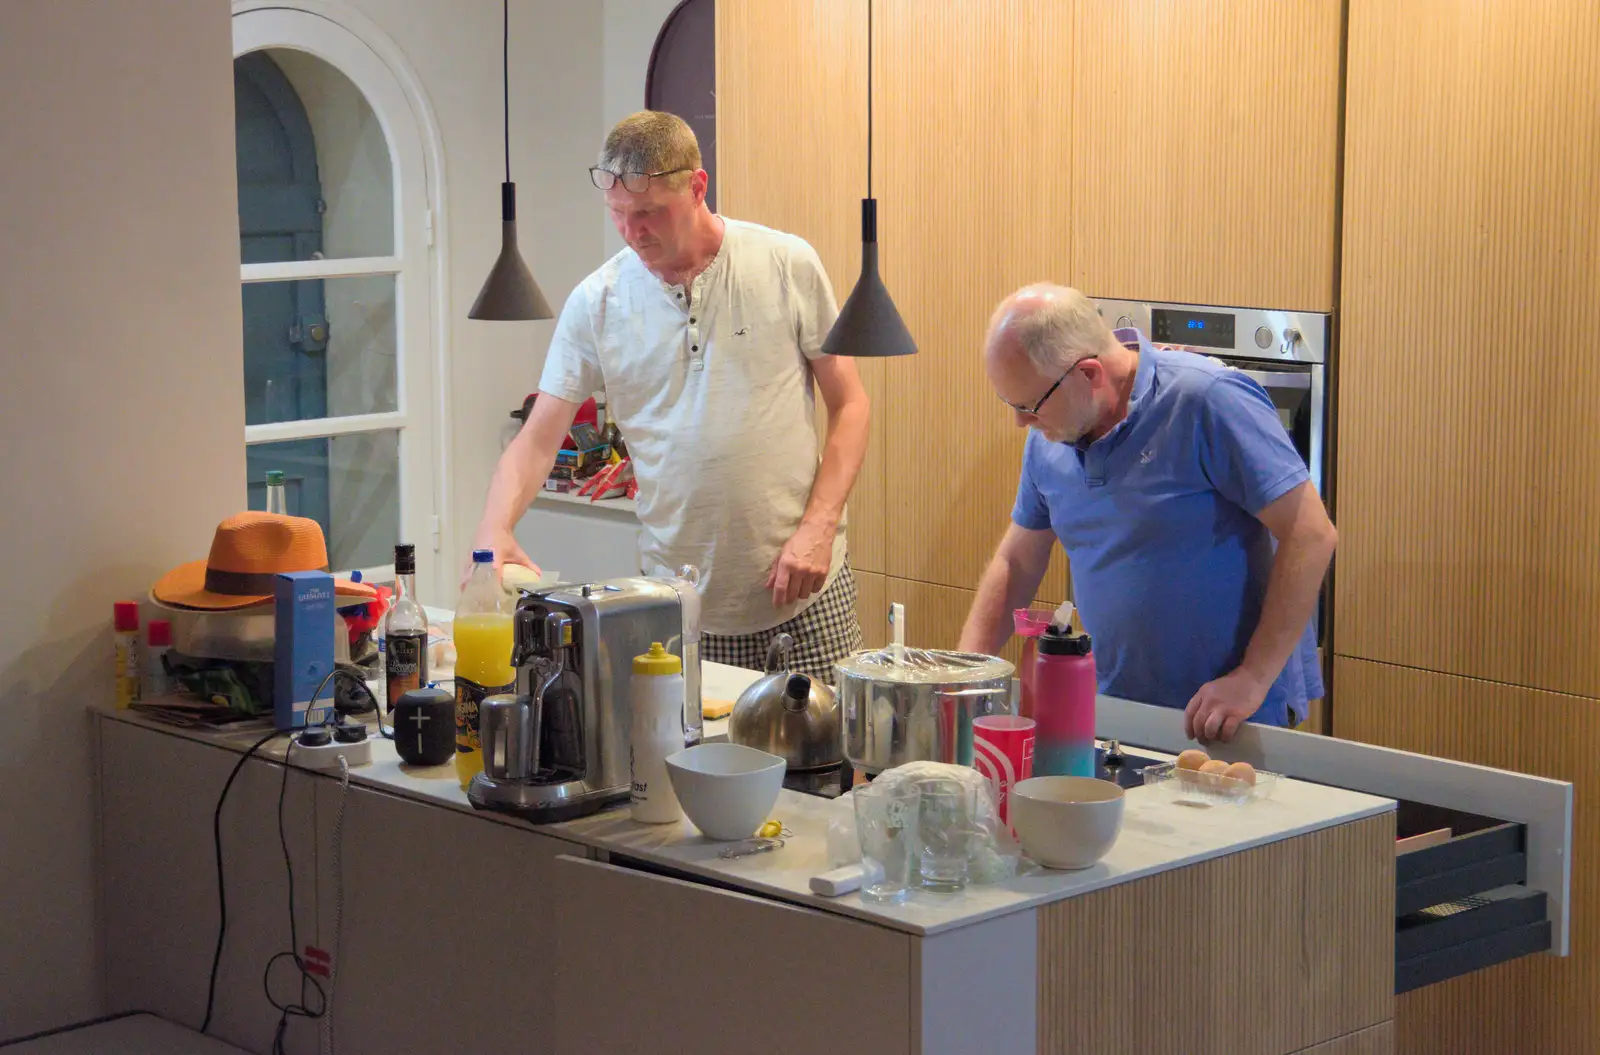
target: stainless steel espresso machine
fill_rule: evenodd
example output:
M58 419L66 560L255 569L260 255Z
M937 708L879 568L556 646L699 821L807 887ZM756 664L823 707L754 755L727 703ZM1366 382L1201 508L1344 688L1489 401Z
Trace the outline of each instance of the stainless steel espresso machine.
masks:
M686 745L698 743L702 735L699 642L699 601L693 569L684 569L684 577L666 579L628 578L526 591L520 597L514 619L516 694L489 698L480 709L480 740L485 768L468 787L469 800L478 808L509 812L536 823L557 822L592 813L627 799L631 788L630 757L632 660L658 642L684 660Z

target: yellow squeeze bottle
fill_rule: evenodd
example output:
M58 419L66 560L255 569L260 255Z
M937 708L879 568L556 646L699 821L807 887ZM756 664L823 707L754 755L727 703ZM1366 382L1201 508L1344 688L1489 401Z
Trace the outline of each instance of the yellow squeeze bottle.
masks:
M136 601L119 601L114 603L114 623L113 634L115 673L114 678L116 707L125 710L140 699L142 670L138 648L139 610Z
M475 775L484 769L479 738L479 708L484 698L515 691L515 671L510 661L514 647L513 620L508 597L502 589L493 569L493 551L477 550L473 553L474 567L453 620L453 635L455 646L456 748L455 763L462 790L466 790Z

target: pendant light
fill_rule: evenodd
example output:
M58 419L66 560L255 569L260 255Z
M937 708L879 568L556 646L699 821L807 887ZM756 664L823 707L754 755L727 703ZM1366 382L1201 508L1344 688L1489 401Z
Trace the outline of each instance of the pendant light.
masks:
M554 314L517 247L515 196L515 186L510 175L509 116L509 0L503 0L503 52L504 130L506 177L501 190L502 214L502 248L468 315L472 319L496 321L513 321L552 319Z
M867 144L867 197L862 200L862 268L860 277L844 304L822 347L824 354L855 357L890 357L917 353L915 343L879 275L876 215L877 202L872 196L873 123L872 96L872 2L867 0L868 25L867 50L868 137Z

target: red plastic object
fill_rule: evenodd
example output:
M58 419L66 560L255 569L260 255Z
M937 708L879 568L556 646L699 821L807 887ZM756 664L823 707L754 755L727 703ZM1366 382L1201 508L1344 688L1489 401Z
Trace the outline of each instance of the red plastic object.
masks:
M148 633L148 646L153 647L170 647L172 643L172 627L170 621L164 620L154 620L149 624Z
M137 602L131 601L119 601L114 603L114 631L119 632L136 632L139 628L139 610Z
M1013 613L1015 633L1024 639L1017 670L1021 687L1019 716L1030 718L1034 716L1034 677L1036 665L1036 652L1037 638L1044 633L1050 623L1053 612L1031 609L1016 609Z

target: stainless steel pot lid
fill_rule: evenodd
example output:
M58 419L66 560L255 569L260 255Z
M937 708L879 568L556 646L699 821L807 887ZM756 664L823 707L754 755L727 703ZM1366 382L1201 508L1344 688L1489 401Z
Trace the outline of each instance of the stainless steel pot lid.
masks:
M836 668L841 675L890 682L914 684L940 684L981 682L1012 676L1015 670L1014 664L1001 658L983 654L889 646L885 648L858 652L838 662Z

